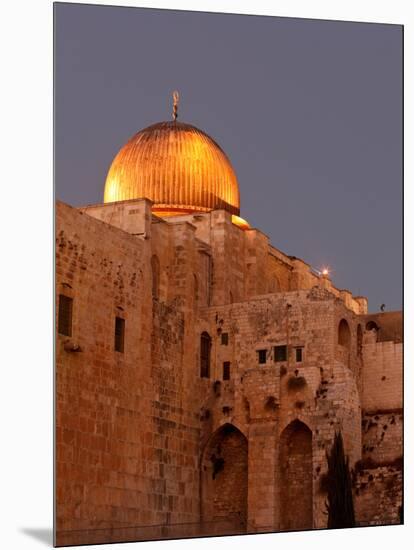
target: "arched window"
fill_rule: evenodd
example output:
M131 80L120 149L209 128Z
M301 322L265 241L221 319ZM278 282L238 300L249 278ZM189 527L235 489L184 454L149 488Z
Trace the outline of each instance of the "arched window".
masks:
M73 302L73 298L67 296L63 294L59 294L58 313L58 333L64 335L68 336L72 336L72 320Z
M366 325L366 329L367 331L374 330L378 331L379 329L378 325L373 321L371 319Z
M203 332L201 335L200 344L200 377L210 378L210 362L211 342L211 338L207 332Z
M338 344L345 347L349 349L350 348L350 344L351 338L350 329L348 323L345 319L342 319L339 324L338 329Z
M159 298L160 275L160 266L159 261L156 255L153 255L151 259L152 277L152 295L154 299L158 300Z
M371 336L374 340L374 341L378 341L378 339L380 328L375 321L371 320L367 322L365 329Z

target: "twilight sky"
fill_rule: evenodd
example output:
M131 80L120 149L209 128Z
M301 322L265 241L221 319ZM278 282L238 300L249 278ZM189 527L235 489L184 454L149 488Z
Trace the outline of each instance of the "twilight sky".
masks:
M384 302L388 311L401 308L402 298L402 27L392 25L339 22L57 3L55 7L55 178L56 198L74 206L102 202L106 174L113 157L132 134L153 123L171 119L173 89L180 90L179 120L193 124L211 135L224 148L237 173L241 196L241 216L269 236L272 244L287 254L298 256L316 268L331 266L334 285L368 297L370 311L377 311Z

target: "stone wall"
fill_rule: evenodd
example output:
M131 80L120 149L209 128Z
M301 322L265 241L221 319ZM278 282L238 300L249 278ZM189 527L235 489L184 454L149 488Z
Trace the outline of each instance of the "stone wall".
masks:
M362 419L363 442L362 453L363 458L380 464L390 462L401 458L403 454L403 416L402 407L396 410L364 412Z
M358 526L400 524L402 519L402 490L403 480L402 463L397 462L386 466L371 468L365 468L357 471L355 475L354 505Z
M57 530L63 530L110 526L146 520L150 511L142 508L141 499L146 490L146 483L144 474L146 433L142 431L141 411L150 408L144 385L139 382L150 374L145 367L145 348L149 345L150 328L141 321L148 316L144 265L146 258L142 241L113 227L90 218L63 204L57 204L56 280L57 305L60 293L73 298L73 325L71 337L56 335L56 472ZM116 315L125 319L125 355L114 351L114 328Z
M222 211L163 220L151 215L149 200L140 200L74 209L61 203L57 205L56 292L73 299L72 336L57 335L56 358L57 525L59 541L77 541L74 530L84 532L84 542L105 542L99 533L107 533L108 540L133 540L133 534L149 538L326 527L325 494L320 483L327 469L326 454L337 430L341 431L354 475L357 520L361 524L395 521L401 494L402 416L402 343L378 341L376 333L365 329L366 300L334 287L330 281L313 273L307 264L270 246L266 235L255 229L244 231L232 223L229 213ZM200 336L206 331L211 339L209 377L200 377ZM115 351L115 317L125 320L124 352ZM370 512L374 496L389 504L389 512L383 507ZM259 350L265 350L265 362L259 362ZM223 380L224 362L231 378Z
M140 199L131 201L130 200L111 203L99 204L82 207L77 210L89 216L100 220L111 226L117 227L130 234L144 236L149 238L151 234L152 217L151 210L151 202L147 199Z
M366 315L364 316L363 320L366 328L374 326L376 327L376 338L378 342L392 341L398 343L403 341L403 317L401 311L391 311L389 312L382 312Z
M294 469L299 477L306 471L307 478L303 485L312 487L312 526L321 527L326 525L325 496L319 491L321 478L326 470L326 452L330 447L336 430L342 430L346 451L353 466L361 457L361 416L360 395L355 373L359 373L360 367L356 341L351 343L348 353L337 354L337 333L339 320L345 318L349 321L351 338L356 339L358 320L354 313L341 306L330 292L320 288L307 291L290 292L264 296L235 304L201 310L201 321L198 331L207 330L212 337L212 378L221 389L204 404L210 415L203 428L206 438L226 422L237 426L248 435L249 449L249 506L248 525L258 531L296 528L293 518L297 503L282 491L286 459L279 457L280 439L284 429L299 420L309 429L312 452L296 460ZM225 392L230 383L222 381L222 365L224 361L231 362L232 395ZM274 346L287 345L285 360L275 361ZM266 363L259 364L258 352L266 349ZM227 345L222 344L222 333L227 334ZM302 349L301 361L296 354L296 348ZM311 468L306 466L309 457ZM288 515L283 520L282 511Z
M151 201L143 198L112 203L91 205L80 208L80 211L134 235L143 235L147 238L151 237L152 229L159 230L159 225L163 224L170 227L179 224L191 224L194 228L195 236L211 254L212 262L212 274L211 303L221 305L245 300L255 296L276 292L282 292L292 290L310 289L316 285L323 284L334 296L339 298L356 314L366 314L366 300L361 297L353 297L349 291L336 289L328 277L320 278L306 262L293 256L288 256L270 244L267 236L256 228L244 230L233 224L231 214L224 210L162 218L151 215Z
M88 530L91 541L99 528L120 528L176 523L199 522L199 422L197 395L204 387L197 377L194 357L187 355L184 346L186 338L195 339L186 335L183 306L178 299L186 291L175 268L175 292L170 281L161 282L160 300L153 302L150 260L154 252L160 255L162 268L169 249L169 235L162 226L154 230L152 239L132 235L62 204L57 204L57 258L56 262L57 302L61 293L73 298L73 320L71 337L57 334L56 353L56 430L57 452L56 484L58 540L66 540L72 530ZM125 320L125 347L123 353L114 351L115 319L118 315ZM170 297L172 303L162 302Z
M229 519L245 527L247 518L248 456L248 445L246 437L232 425L226 423L211 439L203 454L202 471L202 505L201 518L203 522L210 523L219 520Z
M362 399L362 459L355 467L355 506L358 525L401 524L401 511L403 504L403 368L402 320L401 314L393 312L388 314L367 315L363 320L365 327L363 342ZM395 337L396 341L389 340Z
M391 341L383 342L376 342L374 331L368 331L372 334L366 334L364 338L363 353L363 361L364 365L363 374L363 395L362 400L363 410L370 411L394 409L402 408L402 397L403 363L402 359L403 347L402 343L395 343Z

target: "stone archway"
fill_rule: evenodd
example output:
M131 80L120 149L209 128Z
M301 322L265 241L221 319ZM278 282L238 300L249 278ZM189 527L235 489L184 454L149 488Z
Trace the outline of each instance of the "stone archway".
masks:
M280 438L279 456L280 474L280 530L298 530L311 529L313 525L313 495L312 472L312 432L304 423L298 420L294 420L283 431Z
M204 523L211 524L211 529L214 533L214 525L217 524L218 529L225 524L241 532L245 529L247 518L248 457L248 443L246 438L233 424L225 424L212 435L204 451L201 466L201 518Z

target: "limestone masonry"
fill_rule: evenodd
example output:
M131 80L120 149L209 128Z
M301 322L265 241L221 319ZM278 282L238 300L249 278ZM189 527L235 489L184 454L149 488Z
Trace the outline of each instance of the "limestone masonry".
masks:
M151 195L78 208L56 203L56 478L57 544L72 544L237 533L323 528L327 526L325 476L327 469L326 451L331 449L335 431L341 430L352 473L355 512L358 525L400 524L402 511L402 321L400 312L367 313L367 300L334 287L328 276L315 273L303 260L283 253L270 245L268 237L239 218L237 201L227 209L223 191L218 208L199 209L189 194L182 212L166 213L168 200L161 200L158 215Z

